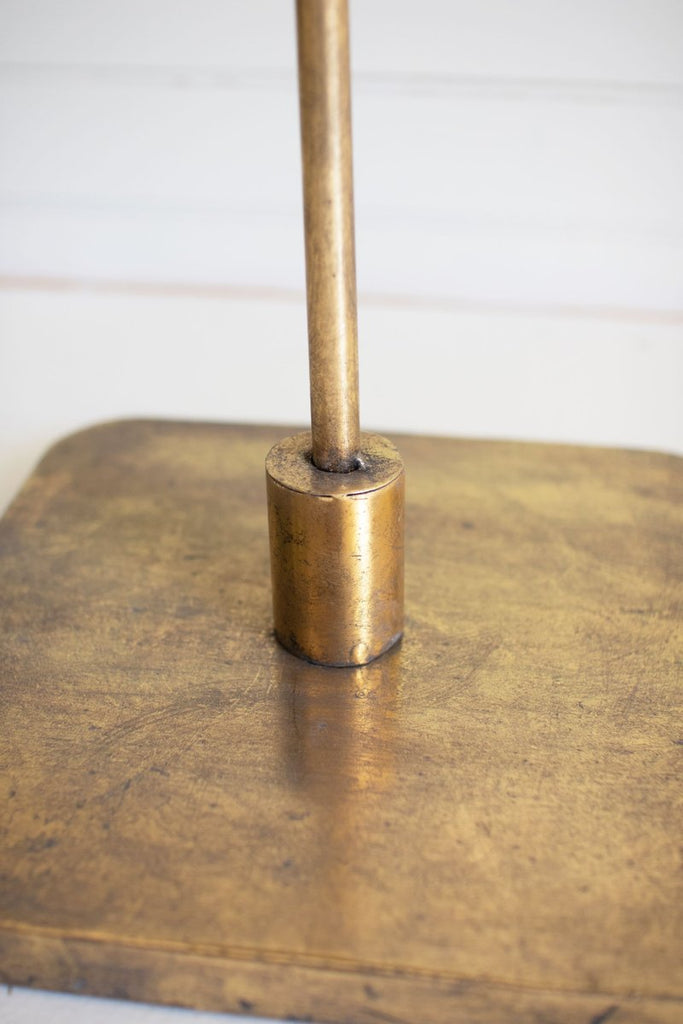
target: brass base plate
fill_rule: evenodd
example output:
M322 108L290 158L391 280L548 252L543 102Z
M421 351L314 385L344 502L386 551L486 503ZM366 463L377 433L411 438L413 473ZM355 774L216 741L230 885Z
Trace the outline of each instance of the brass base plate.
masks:
M325 669L300 662L272 638L263 460L285 429L127 421L87 430L56 445L34 473L1 524L2 846L0 857L0 964L5 982L231 1011L338 1022L635 1022L681 1020L681 721L675 706L680 697L681 461L665 455L568 447L397 437L407 472L407 634L399 647L365 669Z

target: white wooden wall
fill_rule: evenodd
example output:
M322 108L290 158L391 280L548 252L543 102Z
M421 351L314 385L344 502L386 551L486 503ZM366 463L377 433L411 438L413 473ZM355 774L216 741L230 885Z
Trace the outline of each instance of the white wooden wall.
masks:
M361 0L352 1L355 151L363 420L372 427L683 449L683 4L680 0ZM293 4L277 0L0 0L0 502L7 499L41 449L56 435L97 419L136 414L305 422L307 415L303 266Z
M353 91L363 420L367 427L683 449L683 0L352 0ZM293 4L282 0L0 0L0 505L7 501L43 448L60 434L104 418L140 414L234 420L305 422L307 413L303 258ZM29 1020L36 1006L14 995L0 1004L9 1020ZM67 1004L71 1020L83 1005L50 1000L53 1014Z
M679 0L529 0L484 2L363 0L352 7L359 279L363 292L454 302L661 312L680 309L683 272L683 6ZM303 278L293 5L283 0L103 0L6 0L0 57L3 61L2 271L11 275L301 288Z

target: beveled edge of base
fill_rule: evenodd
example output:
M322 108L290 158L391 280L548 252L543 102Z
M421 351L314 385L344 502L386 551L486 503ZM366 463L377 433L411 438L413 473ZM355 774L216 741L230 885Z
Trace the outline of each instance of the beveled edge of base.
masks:
M383 967L354 963L317 963L241 950L219 952L199 948L136 943L68 933L58 934L49 929L18 929L0 922L0 979L8 985L220 1012L292 1020L314 1020L327 1024L348 1021L351 1006L355 1024L377 1024L378 1017L402 1024L467 1024L474 1019L484 1024L542 1018L581 1021L604 1021L618 1007L620 1024L678 1024L683 1001L666 996L542 989L481 978L467 979L403 966Z

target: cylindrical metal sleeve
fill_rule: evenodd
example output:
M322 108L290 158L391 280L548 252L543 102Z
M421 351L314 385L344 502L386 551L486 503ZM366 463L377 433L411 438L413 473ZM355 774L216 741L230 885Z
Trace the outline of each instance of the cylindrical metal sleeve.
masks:
M376 435L362 435L363 467L349 474L322 472L313 464L310 432L286 439L271 450L266 461L266 467L275 631L282 645L296 655L324 665L347 666L367 664L398 641L403 631L403 528L404 474L402 461L392 443Z

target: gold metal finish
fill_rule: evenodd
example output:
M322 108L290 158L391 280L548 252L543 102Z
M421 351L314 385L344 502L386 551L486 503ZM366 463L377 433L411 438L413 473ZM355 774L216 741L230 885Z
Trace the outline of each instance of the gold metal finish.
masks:
M358 387L357 320L350 99L348 16L347 0L297 0L299 83L303 176L313 461L319 469L334 472L350 472L356 467L360 440Z
M109 424L64 440L48 454L0 523L0 978L4 982L279 1018L362 1024L596 1024L677 1024L683 1019L681 819L681 564L683 461L670 455L564 446L400 437L409 483L406 503L407 629L402 644L362 669L327 669L293 657L272 638L268 552L262 490L263 453L285 433L281 428L141 422Z
M403 466L391 443L375 435L359 435L356 294L351 146L348 12L346 0L297 0L297 16L305 226L312 431L275 445L266 463L275 633L285 648L310 661L331 666L360 666L386 652L403 632Z
M378 435L362 435L363 468L347 474L322 472L312 462L310 433L301 433L274 446L266 460L275 632L281 643L291 652L314 662L338 666L363 665L382 654L397 641L403 630L403 520L404 474L401 459L393 445Z

